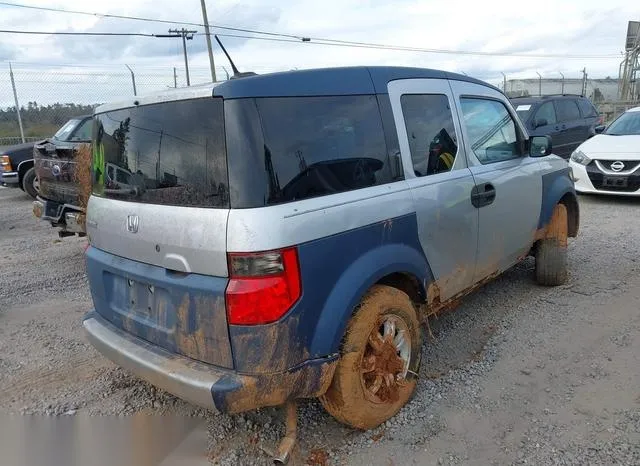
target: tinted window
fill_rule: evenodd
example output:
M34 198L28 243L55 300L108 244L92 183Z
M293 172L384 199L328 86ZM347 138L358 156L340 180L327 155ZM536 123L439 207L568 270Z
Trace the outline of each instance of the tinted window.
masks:
M261 98L231 105L227 114L230 121L227 135L230 148L238 142L252 153L234 151L229 157L233 207L255 207L310 198L378 185L395 181L388 155L376 96ZM256 122L256 108L262 127L262 137Z
M91 140L92 130L92 120L87 118L81 125L73 134L70 140L77 141L87 141Z
M520 152L515 123L503 103L497 101L478 98L461 98L461 104L464 121L471 148L478 159L481 163L492 163L511 159L520 156Z
M590 102L589 100L585 99L579 99L578 102L579 107L583 117L587 118L588 117L593 117L597 116L597 111L594 107Z
M557 122L556 118L556 114L553 102L546 102L541 105L536 114L535 119L537 121L542 120L546 120L548 125L554 124Z
M400 97L414 170L417 176L423 176L450 171L453 166L458 149L452 114L447 97L443 95L404 95Z
M556 100L555 103L558 121L564 122L565 121L572 121L580 119L581 117L578 107L575 101L571 99L563 99L559 100Z
M96 195L134 202L184 206L211 207L228 207L228 188L222 99L207 98L186 101L172 102L129 108L100 114L95 117L93 140L93 190Z

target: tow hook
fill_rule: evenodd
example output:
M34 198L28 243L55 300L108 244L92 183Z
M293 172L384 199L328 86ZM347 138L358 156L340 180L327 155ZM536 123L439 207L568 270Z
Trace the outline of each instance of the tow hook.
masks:
M296 443L297 433L297 401L288 401L285 406L286 412L286 432L279 445L276 453L273 459L274 464L283 465L287 464L289 460Z

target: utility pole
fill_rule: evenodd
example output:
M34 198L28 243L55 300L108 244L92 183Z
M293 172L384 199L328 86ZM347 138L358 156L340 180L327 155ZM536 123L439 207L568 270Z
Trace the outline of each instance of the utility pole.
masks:
M25 143L25 140L23 126L21 118L20 108L14 79L14 75L12 69L11 63L9 63L10 71L10 79L13 91L17 115L18 119L19 127L21 138L22 143Z
M211 71L212 81L216 83L216 78L214 60L212 48L211 38L208 19L207 14L205 0L201 0L201 4L204 24L205 29L205 33L208 51Z
M583 77L582 90L582 94L583 98L586 94L587 88L587 76L586 67L582 69Z
M558 73L561 74L562 78L561 87L561 94L565 95L564 94L565 78L565 77L563 73L561 72Z
M177 88L177 72L176 67L173 67L174 86L174 88Z
M537 75L538 73L539 79L539 96L542 96L542 75L541 77L540 73L536 72Z
M506 96L507 90L507 78L505 73L503 72L500 73L503 75L503 91Z
M157 35L154 37L165 38L169 38L182 37L186 74L186 78L187 86L190 86L190 79L189 72L187 51L186 44L186 40L192 40L194 34L198 32L194 30L187 30L183 28L179 30L175 29L170 29L168 35Z
M133 89L134 96L137 96L136 84L135 79L135 75L133 71L129 66L129 65L124 64L129 70L131 74Z

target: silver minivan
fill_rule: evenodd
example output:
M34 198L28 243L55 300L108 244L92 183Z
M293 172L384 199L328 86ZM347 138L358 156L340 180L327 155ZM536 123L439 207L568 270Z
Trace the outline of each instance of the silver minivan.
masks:
M201 406L230 413L287 403L299 398L318 397L332 415L353 428L373 428L393 416L410 398L416 386L422 344L421 324L473 289L530 255L536 256L536 277L544 285L563 284L567 278L567 237L577 235L579 212L568 163L552 154L548 137L529 138L506 97L496 88L469 77L427 69L380 67L356 67L285 72L247 77L103 105L94 112L93 192L87 209L87 230L90 240L86 260L94 308L83 321L92 344L107 357L155 385Z

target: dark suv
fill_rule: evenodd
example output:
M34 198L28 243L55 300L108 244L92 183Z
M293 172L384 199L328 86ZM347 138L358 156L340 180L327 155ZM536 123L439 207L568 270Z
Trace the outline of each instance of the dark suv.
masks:
M588 98L577 95L550 95L535 97L520 97L511 99L518 115L526 127L528 132L532 136L540 136L549 135L552 139L554 153L559 156L568 159L573 151L583 142L594 135L604 130L603 119Z

